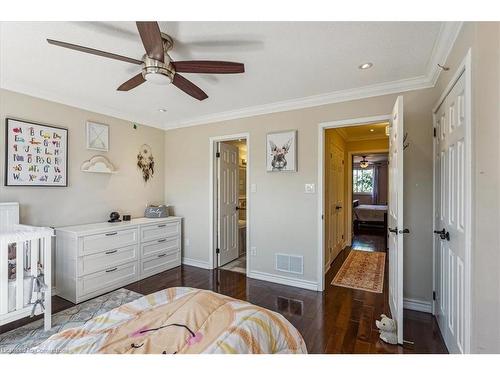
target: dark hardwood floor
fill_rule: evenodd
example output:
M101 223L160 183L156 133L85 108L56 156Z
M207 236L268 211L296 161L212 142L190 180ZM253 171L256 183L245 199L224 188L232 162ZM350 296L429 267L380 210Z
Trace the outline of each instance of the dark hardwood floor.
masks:
M304 338L309 353L443 353L447 352L434 317L428 314L405 310L405 340L415 342L402 347L386 344L379 340L375 322L382 312L388 314L389 310L387 300L387 271L383 294L378 294L329 285L351 249L347 248L340 253L325 276L325 291L321 293L247 278L244 274L223 270L208 270L187 266L182 266L131 284L125 287L142 294L148 294L166 288L178 286L186 286L210 290L252 303L280 313L288 319L300 332ZM379 251L380 239L359 237L360 245ZM53 297L53 311L56 312L73 305L58 297ZM26 319L1 327L2 332L27 323L30 319Z

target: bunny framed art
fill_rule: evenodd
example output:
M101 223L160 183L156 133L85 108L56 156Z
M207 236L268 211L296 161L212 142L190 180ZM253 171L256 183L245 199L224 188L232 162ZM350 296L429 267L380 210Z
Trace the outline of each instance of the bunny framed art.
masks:
M268 133L266 139L266 170L269 172L297 172L297 130L287 130L278 132Z

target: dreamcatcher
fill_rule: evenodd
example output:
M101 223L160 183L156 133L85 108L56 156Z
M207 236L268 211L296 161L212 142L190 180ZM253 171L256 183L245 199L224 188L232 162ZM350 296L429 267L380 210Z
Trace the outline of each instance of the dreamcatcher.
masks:
M144 143L141 147L139 152L137 156L137 166L142 172L143 178L146 183L153 175L154 173L154 160L150 146Z

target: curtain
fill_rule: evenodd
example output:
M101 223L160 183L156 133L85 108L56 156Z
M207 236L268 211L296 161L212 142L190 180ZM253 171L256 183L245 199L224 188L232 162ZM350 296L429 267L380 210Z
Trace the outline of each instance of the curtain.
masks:
M372 204L378 204L379 198L379 166L378 164L374 164L373 169L373 181L372 200Z

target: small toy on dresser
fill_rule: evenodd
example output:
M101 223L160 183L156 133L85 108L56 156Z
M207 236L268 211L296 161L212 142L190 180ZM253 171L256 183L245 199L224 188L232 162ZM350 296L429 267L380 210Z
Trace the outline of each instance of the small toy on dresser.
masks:
M381 319L375 321L376 325L379 330L380 334L380 339L385 342L391 344L398 344L397 334L397 330L396 321L388 317L384 314L381 314Z

